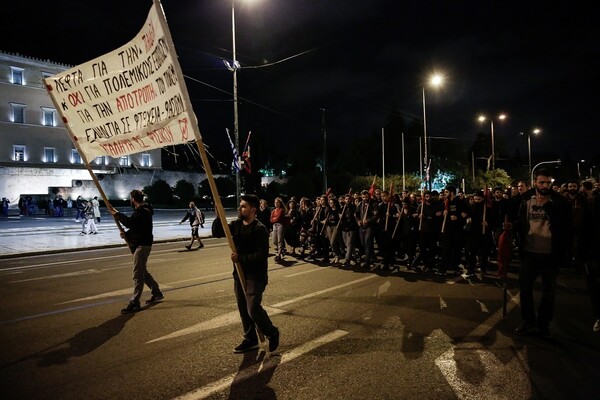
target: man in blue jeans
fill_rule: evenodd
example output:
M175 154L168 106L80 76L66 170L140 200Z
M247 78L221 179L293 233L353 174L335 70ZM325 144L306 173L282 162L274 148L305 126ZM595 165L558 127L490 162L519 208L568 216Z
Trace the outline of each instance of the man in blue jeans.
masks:
M151 289L152 297L145 302L148 304L162 300L164 296L160 290L159 285L147 269L147 261L150 254L153 242L153 215L154 213L152 205L145 203L144 200L145 194L139 190L132 190L130 194L130 202L134 210L131 216L127 216L121 213L112 207L108 207L108 211L121 223L127 228L130 228L125 232L121 232L121 237L126 239L133 257L133 274L134 290L127 307L121 310L121 314L132 313L141 310L140 303L140 299L145 284Z

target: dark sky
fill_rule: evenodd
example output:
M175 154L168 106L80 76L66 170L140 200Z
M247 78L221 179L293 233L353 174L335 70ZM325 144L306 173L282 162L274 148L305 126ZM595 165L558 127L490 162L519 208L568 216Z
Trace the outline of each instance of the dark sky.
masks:
M450 138L433 142L432 146L469 146L478 132L489 132L489 123L482 127L475 119L481 112L491 116L503 112L509 116L504 123L495 122L496 141L508 151L527 155L526 140L518 134L538 126L544 133L531 141L534 154L554 153L563 158L568 154L573 160L588 159L599 154L596 114L599 110L597 73L600 69L597 21L597 10L570 2L488 1L310 0L236 0L236 48L242 68L238 73L240 104L240 134L261 135L273 143L273 151L284 152L293 147L292 137L321 146L321 109L325 107L325 123L329 140L340 143L352 137L364 137L381 130L393 109L401 113L407 124L422 124L422 88L434 70L445 75L445 85L439 89L426 89L428 136ZM148 0L22 1L8 3L20 11L4 11L1 50L73 65L81 64L127 43L141 28L152 2ZM223 66L222 59L232 59L231 0L163 0L163 6L205 143L217 147L226 145L225 127L233 127L232 74Z

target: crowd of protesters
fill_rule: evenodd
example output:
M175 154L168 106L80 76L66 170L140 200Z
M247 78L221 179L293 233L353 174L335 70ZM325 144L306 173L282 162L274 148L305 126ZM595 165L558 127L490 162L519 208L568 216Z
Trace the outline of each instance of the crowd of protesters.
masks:
M442 191L428 190L411 193L405 190L398 193L373 187L355 193L343 194L327 193L314 198L305 197L277 198L271 208L263 198L258 217L271 232L276 262L284 263L287 256L345 269L391 273L405 269L421 274L434 274L441 278L451 275L461 275L467 279L475 278L484 279L486 274L498 274L498 242L503 231L511 230L511 253L515 260L519 254L521 272L523 264L527 264L528 276L520 276L520 287L526 294L538 276L542 276L545 297L540 306L538 329L543 336L549 336L548 326L553 309L546 304L553 304L556 275L544 276L546 270L537 264L544 263L559 267L585 272L597 320L593 331L600 332L600 283L598 260L600 245L600 190L589 181L580 182L573 180L561 185L547 177L532 186L522 181L509 190L498 187L467 194L448 184ZM524 324L517 333L526 334L533 328L532 315L523 315ZM534 313L531 297L525 300L528 314ZM553 243L543 241L551 236Z

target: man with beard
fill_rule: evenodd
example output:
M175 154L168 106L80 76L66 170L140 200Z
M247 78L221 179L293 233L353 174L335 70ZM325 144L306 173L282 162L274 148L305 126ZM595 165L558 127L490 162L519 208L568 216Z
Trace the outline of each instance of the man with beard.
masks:
M467 272L466 277L474 277L476 269L477 261L479 263L482 274L486 273L488 265L490 244L492 240L491 233L488 224L483 218L484 209L487 205L484 201L484 195L482 191L478 191L473 196L473 203L468 206L468 216L466 220L467 225Z
M158 302L164 298L163 294L160 290L159 285L148 270L147 263L151 250L153 242L153 206L144 202L145 194L140 190L132 190L130 194L130 202L134 210L131 216L126 216L115 209L109 206L108 211L121 223L127 228L130 228L125 232L121 232L120 236L126 240L128 245L133 256L133 274L134 290L127 307L121 310L122 314L137 312L141 310L140 303L140 299L145 283L151 290L152 295L150 299L145 302L148 304Z
M442 259L438 274L444 276L449 271L454 274L459 273L459 266L461 262L461 254L463 246L463 231L464 221L467 216L465 202L456 196L456 187L449 185L444 191L445 194L443 220L441 232Z
M521 238L519 253L521 260L519 275L520 298L522 325L514 332L519 335L525 335L533 333L537 329L541 337L548 338L553 337L549 328L554 312L556 283L559 267L566 260L567 248L567 235L570 222L570 211L568 202L565 197L551 190L552 180L552 175L550 171L542 168L536 171L533 188L518 197L517 206L509 212L511 222L503 224L505 229L513 228L520 232ZM533 288L539 274L542 281L542 294L537 313L535 309Z
M432 271L435 266L435 257L437 250L437 245L438 225L437 220L441 217L442 212L432 198L432 192L425 190L423 197L423 201L419 206L413 216L418 222L419 257L423 263L424 271Z
M234 289L244 334L242 342L232 351L237 354L245 353L259 348L257 327L269 340L269 352L273 352L279 347L279 329L275 327L266 311L261 305L263 294L268 283L269 231L256 217L260 202L256 195L247 194L241 196L238 211L238 218L228 224L235 246L235 250L230 257L233 264L238 262L245 279L245 288L235 267L233 271ZM217 237L225 236L221 222L215 219L213 235Z

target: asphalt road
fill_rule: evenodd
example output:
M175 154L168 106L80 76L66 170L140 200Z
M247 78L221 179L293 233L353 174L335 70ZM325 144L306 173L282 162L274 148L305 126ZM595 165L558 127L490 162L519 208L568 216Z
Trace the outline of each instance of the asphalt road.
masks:
M206 239L204 250L185 251L179 242L156 243L150 258L150 270L161 285L166 299L133 315L119 315L131 292L131 259L126 249L121 247L0 259L0 284L3 289L0 308L0 376L3 399L295 399L536 399L595 398L598 392L600 337L592 333L593 317L582 276L566 272L560 274L555 323L551 324L556 338L548 341L537 337L515 337L512 332L520 322L515 270L510 273L508 313L503 317L501 283L493 276L466 280L459 276L444 280L403 270L393 274L365 273L308 263L287 256L284 264L275 264L270 257L269 284L263 302L281 332L281 346L274 355L259 351L236 356L231 350L241 341L242 331L234 300L228 247L223 239ZM142 299L150 297L146 290Z

